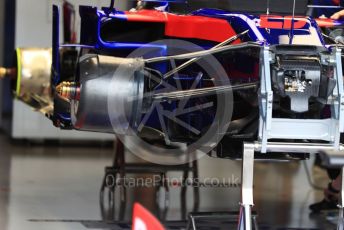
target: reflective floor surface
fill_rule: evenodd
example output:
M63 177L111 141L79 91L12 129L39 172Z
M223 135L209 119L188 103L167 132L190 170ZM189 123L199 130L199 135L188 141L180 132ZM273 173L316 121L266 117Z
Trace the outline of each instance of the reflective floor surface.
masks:
M113 152L112 147L93 146L81 147L69 146L69 147L20 144L22 145L11 144L8 138L0 134L0 229L7 230L25 230L98 229L129 229L128 221L132 212L131 208L134 201L139 201L156 214L163 218L165 213L164 223L172 229L184 229L185 221L181 220L181 209L180 186L173 186L169 192L169 202L165 202L166 194L163 189L157 193L155 188L131 186L127 190L127 200L124 207L120 208L119 191L115 197L114 212L109 212L109 204L106 195L102 210L99 203L99 191L104 173L104 166L111 165ZM299 162L292 163L255 163L255 189L255 209L258 214L258 222L260 229L334 229L335 213L311 216L307 205L322 198L322 191L313 189L308 182L303 164ZM222 187L206 186L200 188L200 211L238 211L240 198L240 189L234 183L240 183L240 162L204 157L198 163L200 181L222 182L232 182L233 186ZM235 229L235 222L227 220L200 223L200 229ZM318 170L315 175L318 185L323 186L327 183L326 174ZM187 190L187 210L192 212L193 200L193 192L190 186ZM150 174L142 175L128 175L128 178L153 178ZM171 179L181 177L181 173L176 172L166 175ZM126 153L127 161L136 161L132 154ZM313 161L307 161L310 168ZM166 204L169 208L163 213ZM119 218L123 218L120 222L116 222Z

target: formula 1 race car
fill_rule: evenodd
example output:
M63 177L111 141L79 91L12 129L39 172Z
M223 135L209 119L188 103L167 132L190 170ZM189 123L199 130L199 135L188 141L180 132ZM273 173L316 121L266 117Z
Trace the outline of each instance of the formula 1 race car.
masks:
M58 8L54 9L55 22L53 52L53 69L52 84L55 94L55 104L54 113L50 116L56 125L65 128L139 136L154 140L162 140L167 145L182 142L191 145L211 133L198 147L211 146L210 150L216 147L217 155L221 157L229 156L238 150L244 141L259 141L262 145L261 152L267 152L267 140L281 140L311 142L318 141L330 144L335 148L339 148L339 137L344 128L342 96L341 34L335 30L335 36L322 34L323 27L339 27L343 22L326 19L314 19L309 17L290 15L279 16L270 14L257 15L233 12L216 9L201 9L188 14L175 14L166 11L167 4L150 9L141 8L123 12L110 8L99 10L93 7L80 6L81 24L80 52L76 77L63 74L64 65L60 63L58 24ZM212 138L218 140L214 146Z
M101 10L86 6L80 6L81 26L80 48L76 76L63 76L63 67L60 63L58 33L58 8L54 8L53 72L52 83L54 94L54 111L50 116L55 125L65 128L118 134L131 152L147 152L142 157L157 163L174 164L196 159L198 151L221 158L243 158L242 199L241 225L251 229L250 209L253 204L252 190L254 153L263 156L275 155L279 152L298 154L332 150L341 150L340 135L344 130L344 104L342 62L342 21L320 19L292 14L274 15L269 12L257 14L206 8L186 13L173 13L168 4L151 2L147 5L141 4L135 9L124 12L115 10L112 6Z

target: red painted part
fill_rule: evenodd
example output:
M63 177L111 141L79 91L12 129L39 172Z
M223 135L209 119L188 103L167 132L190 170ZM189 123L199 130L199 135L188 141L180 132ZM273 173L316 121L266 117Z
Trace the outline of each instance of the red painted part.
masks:
M133 215L133 223L132 230L163 230L165 229L162 224L158 221L158 219L154 216L146 209L141 205L137 203L134 204Z
M326 27L328 28L336 26L336 24L335 24L333 19L325 18L319 18L315 19L319 27Z
M184 38L195 38L213 41L221 42L237 34L226 20L199 16L181 16L169 14L168 21L166 22L165 33L168 36ZM241 43L238 40L232 44Z
M227 39L237 34L236 33L229 23L225 20L201 16L185 15L177 15L169 13L152 10L142 10L135 12L125 12L127 17L128 21L155 22L165 23L165 35L167 36L181 38L190 38L206 40L218 42L222 42ZM242 42L239 39L231 44L237 44Z
M292 16L287 16L269 15L261 15L260 18L260 26L261 28L278 29L288 29L288 30L292 28ZM294 29L302 29L307 23L307 21L305 17L295 17L294 20Z
M76 129L80 129L83 128L86 118L85 114L84 116L83 114L82 117L77 120L76 124L74 124L74 128Z
M150 22L160 22L162 23L167 21L167 13L154 10L139 10L141 11L136 11L132 12L128 11L125 11L125 15L126 15L128 21Z

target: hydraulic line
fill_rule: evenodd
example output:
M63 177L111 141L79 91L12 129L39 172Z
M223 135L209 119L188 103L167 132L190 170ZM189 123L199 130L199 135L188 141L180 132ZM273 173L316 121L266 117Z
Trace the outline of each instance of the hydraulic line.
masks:
M153 96L153 100L158 101L177 100L181 100L184 98L190 98L195 97L206 96L234 91L241 90L255 89L259 86L258 85L257 83L248 83L244 84L232 85L219 86L203 88L188 90L183 90L179 91L162 93L154 94Z
M199 58L193 58L172 70L165 74L164 74L163 78L166 79L167 79L171 76L185 68L195 62L199 60L202 57L197 57ZM250 31L248 30L245 31L229 38L213 47L209 50L213 50L217 48L222 47L235 41L239 38L248 33Z

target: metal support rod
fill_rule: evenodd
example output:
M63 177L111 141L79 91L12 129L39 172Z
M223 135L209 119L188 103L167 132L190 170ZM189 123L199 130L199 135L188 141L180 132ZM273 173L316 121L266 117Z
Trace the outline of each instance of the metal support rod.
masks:
M254 151L260 152L262 148L262 143L258 142L252 143L244 143L243 157L242 166L242 193L240 213L239 221L238 226L238 230L251 230L253 226L252 225L252 220L251 209L254 204L253 201L253 189L254 155ZM331 144L307 143L298 143L276 142L266 142L266 152L279 152L302 153L319 153L323 151L339 150L342 151L344 150L344 145L340 144L338 148ZM342 177L341 193L341 197L339 206L340 210L337 228L339 230L344 230L344 213L343 209L344 205L344 178ZM344 172L344 166L342 169L342 176Z
M297 143L277 142L268 142L267 145L267 152L279 152L300 153L318 153L322 151L337 150L344 150L344 145L342 144L339 145L339 149L335 149L333 145L331 144L327 144L307 143ZM260 142L256 142L255 141L254 146L255 151L261 151L262 146Z
M188 222L186 230L197 230L196 227L196 225L194 217L191 215L189 215L188 220Z
M254 144L250 143L244 143L243 157L242 164L242 179L241 204L239 222L238 226L238 230L252 230L252 223L251 208L254 204L253 203L253 188L254 154L255 148Z
M341 9L344 7L340 6L336 6L324 5L307 5L307 8L319 8L334 9Z
M292 45L293 41L294 33L294 24L295 12L296 4L296 0L293 0L293 4L292 17L291 26L289 39L290 39L289 41L289 45Z
M145 63L153 63L166 61L173 60L182 60L195 58L202 57L228 51L233 51L246 48L255 48L260 49L261 47L262 42L258 41L259 42L245 42L240 44L234 45L227 45L220 47L212 49L202 51L198 51L189 53L171 56L156 57L147 59L143 59Z
M153 95L153 99L156 101L177 100L180 100L185 98L189 98L202 96L206 96L223 93L232 91L241 90L254 89L258 87L257 83L246 83L248 84L231 85L219 86L203 88L187 90L184 90L172 92L163 93L155 94Z
M114 10L115 0L110 0L110 5L108 9L104 10L104 12L108 15L112 13L113 13Z
M193 190L194 198L193 210L194 212L198 211L200 204L200 190L199 186L194 186ZM198 169L198 163L197 161L193 161L192 164L192 178L197 179L199 178Z

